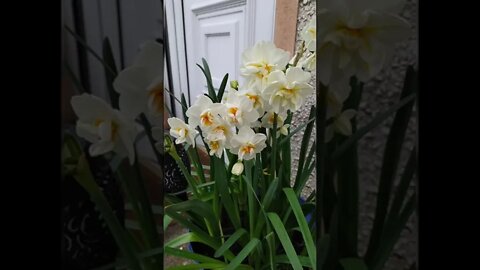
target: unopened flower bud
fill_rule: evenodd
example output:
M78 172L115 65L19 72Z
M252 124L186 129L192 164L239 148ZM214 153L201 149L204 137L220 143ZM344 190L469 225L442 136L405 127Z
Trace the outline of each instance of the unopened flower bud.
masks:
M232 169L232 174L237 175L237 176L242 174L243 170L244 170L244 166L242 162L241 161L237 161L239 162L235 163Z
M236 90L238 90L238 87L239 85L237 80L234 80L230 82L230 87Z

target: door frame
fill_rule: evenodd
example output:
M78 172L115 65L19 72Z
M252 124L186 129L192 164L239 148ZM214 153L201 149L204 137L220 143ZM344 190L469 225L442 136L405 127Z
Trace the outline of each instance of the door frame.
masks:
M187 62L187 56L185 32L185 27L184 8L183 1L173 0L165 0L165 10L166 28L168 32L168 42L170 58L169 77L171 74L172 82L169 82L173 87L172 91L176 99L180 100L183 91L187 100L191 105L192 99L190 96L188 71L192 64ZM245 5L247 17L245 21L247 31L249 31L246 42L248 47L253 46L256 42L261 40L274 41L276 20L277 0L207 0L195 6L195 10L212 10L242 5ZM174 112L176 117L183 118L182 107L178 104L180 106L174 106L175 110ZM167 97L172 98L170 95L164 95ZM272 24L264 23L270 21ZM257 19L262 17L263 20Z

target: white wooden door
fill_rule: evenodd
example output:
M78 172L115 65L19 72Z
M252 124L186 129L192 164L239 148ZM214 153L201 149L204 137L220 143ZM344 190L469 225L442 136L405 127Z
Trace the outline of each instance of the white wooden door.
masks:
M172 73L184 74L183 78L178 79L188 81L188 86L183 85L182 91L187 94L184 88L188 87L188 97L191 103L195 102L196 97L207 91L205 77L196 64L202 64L202 58L206 59L210 67L214 87L218 89L225 74L229 72L229 81L236 79L240 81L239 70L241 63L241 53L247 48L262 40L273 41L275 20L275 0L183 0L183 7L176 3L181 1L169 0L167 4L167 22L170 48L180 48L170 52L174 59L172 63L176 60L181 62L184 58L185 63L179 63L175 66L177 70L172 69ZM183 28L179 27L179 23L183 23ZM184 41L180 37L184 37Z

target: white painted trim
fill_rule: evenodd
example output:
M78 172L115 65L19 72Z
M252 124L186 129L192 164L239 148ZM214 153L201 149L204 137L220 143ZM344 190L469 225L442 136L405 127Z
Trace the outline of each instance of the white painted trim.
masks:
M72 4L72 0L62 1L62 35L63 39L62 46L62 61L66 62L71 69L76 78L80 79L79 69L79 65L77 44L75 38L65 30L64 30L63 26L68 26L71 30L75 29L74 25L74 21ZM65 73L67 77L70 76Z
M181 1L175 0L166 0L165 3L166 12L165 18L167 22L168 39L168 43L170 50L170 59L173 89L175 97L181 100L181 93L183 90L188 102L189 96L187 74L187 65L185 51L183 17L183 10ZM176 117L183 119L183 115L181 105L176 101L175 109L175 110Z
M100 10L102 25L103 29L102 30L103 35L102 42L103 44L103 38L107 37L109 38L113 53L117 70L121 70L120 45L119 34L117 9L118 9L117 5L115 0L100 0Z
M253 41L250 46L259 41L274 41L275 17L276 4L276 0L249 0L253 3L251 4L252 12L252 17L257 18L263 18L263 20L257 20L259 19L252 20L254 37ZM271 24L266 24L265 21L271 22Z
M191 11L195 13L197 15L214 12L215 11L233 8L233 7L242 6L248 1L245 0L212 0L208 1L201 1L203 2L197 4L193 4L191 7Z
M103 27L101 16L100 2L96 0L90 0L88 1L83 1L83 14L85 14L84 20L85 34L85 38L87 45L99 55L102 55ZM90 88L91 93L103 99L108 102L109 100L108 92L106 88L105 72L102 64L89 52L87 52L88 70L89 74Z

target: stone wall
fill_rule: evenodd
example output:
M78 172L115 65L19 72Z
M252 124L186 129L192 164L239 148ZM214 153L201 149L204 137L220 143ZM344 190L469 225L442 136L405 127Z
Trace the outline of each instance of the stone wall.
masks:
M395 55L391 63L385 67L381 73L365 85L362 100L358 114L359 126L363 126L370 121L379 113L384 111L398 101L407 65L417 63L417 0L408 0L401 14L406 19L411 23L415 34L407 41L397 46ZM363 137L359 144L360 195L359 253L363 254L368 243L369 235L373 222L380 171L385 143L392 120L390 119ZM410 265L416 261L417 252L416 219L415 214L410 220L399 241L394 249L394 253L387 263L385 270L402 270L409 269ZM310 19L315 15L315 0L300 0L297 25L297 49L299 45L299 33ZM409 127L402 155L402 160L399 172L401 172L408 156L408 151L413 147L416 137L417 124L416 111L414 111ZM302 111L296 113L292 123L296 127L307 120L310 106L315 104L315 95L311 95ZM302 135L298 133L292 140L293 169L297 167ZM316 188L313 174L304 192L309 193ZM313 76L311 85L315 85L315 76ZM414 191L416 187L412 186L410 192ZM312 141L315 137L313 132Z

